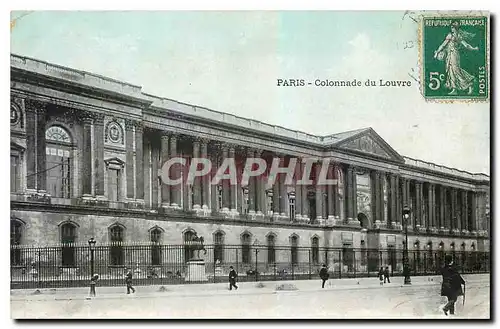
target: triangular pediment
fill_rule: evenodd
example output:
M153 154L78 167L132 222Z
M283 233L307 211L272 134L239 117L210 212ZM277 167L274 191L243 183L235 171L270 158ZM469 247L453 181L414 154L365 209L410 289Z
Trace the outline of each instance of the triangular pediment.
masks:
M341 149L362 153L395 161L404 162L404 158L400 155L375 132L371 127L360 131L359 132L337 142L335 146Z

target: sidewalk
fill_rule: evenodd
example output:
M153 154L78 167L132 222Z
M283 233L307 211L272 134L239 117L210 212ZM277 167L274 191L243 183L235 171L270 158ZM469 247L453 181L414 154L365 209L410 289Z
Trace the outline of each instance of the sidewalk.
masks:
M306 292L357 289L372 289L381 288L378 278L331 279L322 290L320 280L271 281L255 282L246 282L238 283L237 295L286 293L295 291ZM131 297L136 298L201 296L234 294L237 292L228 290L228 283L216 283L214 284L201 284L136 286L136 293L127 296L125 284L120 287L96 287L97 299L115 299ZM87 298L89 291L89 287L74 288L40 289L40 294L35 294L35 289L21 289L11 290L11 300L82 300ZM441 285L441 276L418 276L412 278L412 287L418 286ZM463 276L467 283L471 285L482 284L490 284L490 274L467 274ZM403 277L393 277L390 284L385 284L382 288L400 288L403 284ZM295 288L280 290L276 288L282 285Z

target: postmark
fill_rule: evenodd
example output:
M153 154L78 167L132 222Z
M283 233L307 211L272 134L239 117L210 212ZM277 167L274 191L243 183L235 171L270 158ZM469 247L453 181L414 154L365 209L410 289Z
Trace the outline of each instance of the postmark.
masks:
M446 101L488 101L490 92L489 69L488 59L489 45L488 41L489 35L489 21L488 16L453 14L455 15L421 16L419 51L420 49L421 79L421 90L424 97L429 100Z

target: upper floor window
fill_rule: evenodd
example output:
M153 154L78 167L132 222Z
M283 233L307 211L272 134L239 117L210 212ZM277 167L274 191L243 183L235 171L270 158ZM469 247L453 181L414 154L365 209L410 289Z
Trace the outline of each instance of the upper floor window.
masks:
M19 157L20 156L11 154L10 159L10 191L13 192L19 192L20 190L20 164Z
M71 186L71 179L72 171L71 156L72 148L71 144L72 140L68 132L64 128L57 126L51 126L46 131L46 140L47 144L46 149L47 190L52 197L59 198L70 198Z

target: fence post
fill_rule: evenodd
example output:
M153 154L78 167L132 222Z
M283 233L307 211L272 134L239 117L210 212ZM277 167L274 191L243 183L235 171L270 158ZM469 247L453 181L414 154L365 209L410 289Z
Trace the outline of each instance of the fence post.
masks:
M255 252L255 281L258 281L258 272L257 268L258 264L258 251L256 247Z
M342 252L340 249L339 251L339 279L343 278L342 277L342 271L343 265Z
M308 254L309 270L309 279L311 279L311 250L308 250Z

